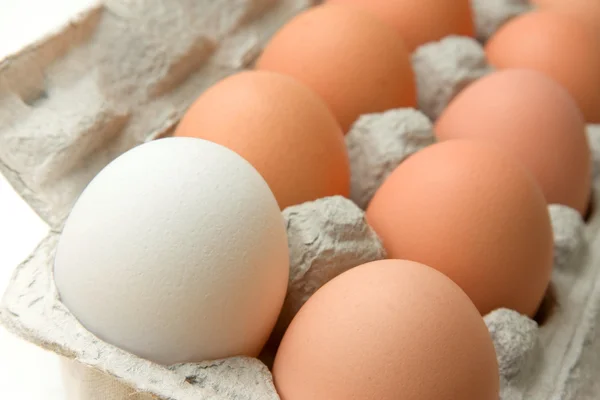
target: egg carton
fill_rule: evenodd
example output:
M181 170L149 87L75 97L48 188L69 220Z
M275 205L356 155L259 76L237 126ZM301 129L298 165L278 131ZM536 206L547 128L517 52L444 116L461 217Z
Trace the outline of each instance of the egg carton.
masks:
M481 44L504 22L532 7L524 0L473 0L478 39L451 37L422 46L412 55L418 88L419 110L402 109L362 116L345 137L351 161L351 200L333 196L284 209L290 252L290 283L280 318L260 359L241 357L190 364L162 366L137 357L104 342L83 328L59 299L52 275L53 260L62 224L83 188L107 163L133 146L168 135L197 95L223 77L250 66L267 40L286 20L319 1L299 0L137 0L108 0L77 16L68 26L0 64L0 169L21 195L51 227L51 231L27 260L17 267L0 307L0 322L21 337L62 356L66 391L70 399L104 400L123 399L278 399L268 367L284 329L304 302L328 280L359 264L386 257L380 241L365 221L363 209L387 175L409 155L435 142L431 125L451 99L469 83L490 72ZM502 400L593 399L600 393L600 334L595 331L599 323L600 291L600 242L598 218L584 224L578 213L566 207L550 205L556 245L553 282L559 304L549 319L542 325L511 310L497 310L484 317L497 351L500 370ZM593 153L595 182L600 182L600 126L590 126L588 132Z
M275 31L295 14L317 3L313 0L105 0L77 16L62 30L0 63L0 170L41 217L54 227L61 225L78 195L92 178L112 159L138 144L169 134L183 114L199 93L222 78L249 66Z

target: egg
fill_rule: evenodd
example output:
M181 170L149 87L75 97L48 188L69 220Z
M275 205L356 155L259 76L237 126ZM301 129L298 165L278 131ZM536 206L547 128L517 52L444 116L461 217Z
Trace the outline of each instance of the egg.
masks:
M434 144L409 157L392 172L377 191L366 211L367 221L382 240L389 258L410 260L428 265L447 275L463 289L483 315L499 308L508 308L532 317L538 308L550 281L553 258L553 236L549 214L543 195L534 179L522 165L509 154L482 142L457 139Z
M600 2L597 0L535 0L533 3L543 8L551 9L562 13L566 13L575 17L586 23L588 27L594 31L598 38L600 38Z
M499 374L494 347L489 332L477 310L462 290L448 278L431 268L414 262L397 260L382 260L356 267L338 276L319 289L299 311L286 332L275 358L273 373L276 388L282 400L332 400L365 399L389 400L460 399L497 400L499 396Z
M574 98L585 116L587 123L600 123L600 51L600 39L594 35L588 27L577 19L567 14L549 10L526 13L504 24L487 43L485 48L489 63L500 69L511 68L524 68L531 69L544 73L565 87Z
M533 70L508 69L493 73L473 83L461 92L448 106L436 122L435 128L436 136L442 140L461 138L485 140L509 151L521 161L535 177L543 190L547 203L566 205L577 210L584 216L588 207L591 189L591 152L587 141L585 121L576 103L565 89L546 76Z
M66 222L59 241L54 262L54 277L61 301L85 328L102 340L148 360L163 364L203 361L241 355L257 356L269 336L278 316L286 293L289 270L289 258L284 221L274 196L259 173L243 158L222 146L204 140L189 138L167 138L137 146L114 160L95 177L79 197Z
M294 205L324 197L339 195L348 197L350 189L350 171L348 156L342 131L326 105L319 97L303 85L287 76L272 72L258 71L246 71L228 77L213 86L203 93L189 109L175 131L176 137L195 137L205 139L226 146L246 159L261 173L275 195L281 209Z
M328 0L328 2L355 6L372 13L397 31L404 40L411 52L421 45L431 42L440 40L448 35L474 36L474 24L470 0L397 0L393 1L385 0Z
M291 76L308 86L324 99L337 119L345 134L361 114L379 112L402 107L416 107L416 86L409 53L406 46L393 29L374 16L351 7L334 4L324 4L300 13L277 32L266 46L256 63L256 69L280 72Z

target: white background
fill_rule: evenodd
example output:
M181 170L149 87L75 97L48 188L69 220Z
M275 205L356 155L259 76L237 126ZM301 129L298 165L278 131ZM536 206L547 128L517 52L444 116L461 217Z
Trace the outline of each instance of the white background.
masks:
M64 400L57 356L36 347L17 338L0 327L0 400ZM31 43L37 41L65 24L74 15L97 1L93 0L0 0L0 61ZM47 226L12 189L4 177L0 174L0 298L4 292L13 270L20 262L24 260L46 234L48 230Z

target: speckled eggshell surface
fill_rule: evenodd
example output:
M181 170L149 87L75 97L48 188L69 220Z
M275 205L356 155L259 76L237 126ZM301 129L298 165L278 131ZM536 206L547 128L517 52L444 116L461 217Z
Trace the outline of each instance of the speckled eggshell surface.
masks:
M257 69L275 71L289 75L308 86L324 99L336 117L345 133L362 114L385 111L395 108L416 106L416 86L408 49L392 28L371 14L352 7L326 3L301 13L292 19L277 32L266 46L256 65Z
M412 155L395 169L375 194L367 209L367 220L382 240L389 258L413 260L430 266L440 271L457 283L468 295L483 315L502 307L512 309L532 317L536 312L550 281L553 257L553 238L550 218L543 195L534 179L513 156L481 142L457 139L434 144Z
M520 69L508 69L493 73L473 83L459 94L447 107L436 122L435 128L436 136L441 140L462 138L467 139L483 140L510 152L529 169L540 185L548 203L566 205L579 211L582 215L586 213L590 199L591 183L591 152L587 141L585 120L576 103L566 90L544 74L532 70Z
M498 400L499 394L498 364L490 335L481 317L465 293L447 277L431 268L411 261L385 260L372 262L353 268L333 279L315 293L299 311L287 331L276 356L273 371L275 385L282 400L346 400L350 399L397 400L422 400L426 399L447 400Z
M201 361L240 355L257 356L267 339L276 321L286 293L289 268L287 238L283 220L275 199L265 182L251 165L235 153L219 145L195 138L167 138L141 145L120 156L98 174L79 198L64 227L55 258L54 277L61 300L85 327L101 339L139 356L163 364Z

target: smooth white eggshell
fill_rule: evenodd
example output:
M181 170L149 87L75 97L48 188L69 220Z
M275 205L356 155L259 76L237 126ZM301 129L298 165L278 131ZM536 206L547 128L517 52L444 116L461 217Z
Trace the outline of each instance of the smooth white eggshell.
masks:
M61 300L84 327L105 341L146 359L165 364L216 359L239 355L257 356L268 338L280 311L287 288L289 265L287 238L283 219L276 201L265 181L249 163L229 149L207 141L191 138L168 138L140 145L116 159L97 175L79 198L64 227L55 258L54 276Z

